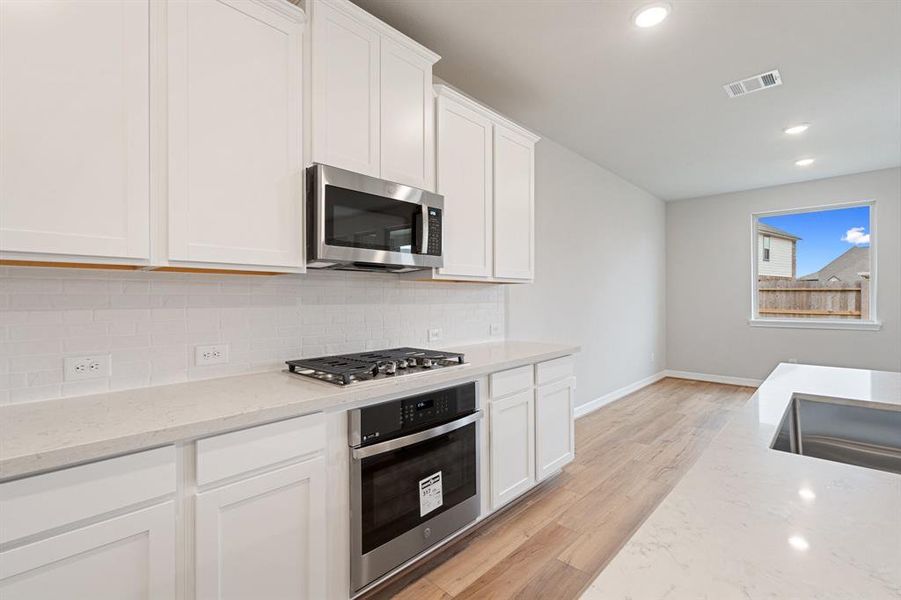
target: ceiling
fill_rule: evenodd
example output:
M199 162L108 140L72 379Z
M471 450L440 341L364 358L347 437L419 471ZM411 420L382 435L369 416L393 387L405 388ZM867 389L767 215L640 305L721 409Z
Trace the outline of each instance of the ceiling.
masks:
M657 28L639 29L631 24L631 14L646 2L627 0L353 0L360 6L442 55L435 69L436 75L529 128L560 143L667 201L884 168L901 164L901 1L714 1L672 0L672 15ZM784 85L730 100L721 85L775 68L780 69ZM813 124L805 134L789 138L781 129L799 121ZM810 167L798 168L793 161L808 155L817 159Z

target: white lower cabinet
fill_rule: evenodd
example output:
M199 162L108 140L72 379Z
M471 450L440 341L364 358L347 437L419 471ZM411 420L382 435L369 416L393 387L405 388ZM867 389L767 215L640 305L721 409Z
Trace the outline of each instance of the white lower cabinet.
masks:
M284 599L316 599L325 597L325 483L325 458L318 457L198 494L196 500L195 559L197 599L237 600L249 598Z
M562 357L535 365L507 370L489 376L490 391L489 410L489 454L491 510L496 510L555 473L574 459L574 398L575 382L571 357Z
M264 599L318 600L327 597L325 421L321 413L257 426L183 444L182 450L169 446L0 483L0 600L54 600L61 598L101 600L174 600L178 598L229 600ZM177 487L178 472L191 473L197 473ZM195 469L184 461L196 457ZM182 556L191 557L179 568Z
M175 539L175 519L174 502L168 502L102 521L5 552L0 555L0 597L4 600L47 600L61 598L89 598L93 600L123 600L172 599L176 596Z
M491 479L491 510L497 509L533 486L535 482L535 431L533 390L530 389L505 398L489 401L489 423L490 431L489 444Z
M169 446L7 482L0 484L0 541L7 549L0 553L0 597L4 600L47 600L61 598L83 598L117 600L172 599L176 594L176 522L174 496L176 488L175 449Z
M574 456L574 423L573 412L575 379L571 377L559 381L538 387L535 392L536 454L536 481L540 482L573 460Z

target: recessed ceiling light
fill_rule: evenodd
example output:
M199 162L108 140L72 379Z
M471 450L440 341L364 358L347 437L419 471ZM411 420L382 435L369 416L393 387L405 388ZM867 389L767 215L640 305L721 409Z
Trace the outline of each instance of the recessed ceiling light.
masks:
M671 11L670 3L662 2L657 3L645 6L636 11L633 15L632 20L635 26L642 28L649 28L657 25L667 18Z
M808 550L810 546L808 541L804 538L796 535L789 538L788 542L791 547L799 551L804 551Z
M801 167L806 167L814 163L815 159L811 158L806 158L795 161L795 165Z
M784 133L791 135L796 135L800 134L804 132L808 129L810 125L806 123L802 123L788 127L784 129Z
M798 493L801 498L806 501L811 502L815 500L816 496L814 492L809 488L801 488Z

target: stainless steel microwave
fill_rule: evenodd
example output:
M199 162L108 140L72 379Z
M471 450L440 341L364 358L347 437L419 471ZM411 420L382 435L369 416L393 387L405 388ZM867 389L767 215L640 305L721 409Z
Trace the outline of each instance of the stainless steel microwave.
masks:
M400 272L443 266L442 251L442 227L443 197L435 193L321 164L315 164L307 169L308 243L308 267Z

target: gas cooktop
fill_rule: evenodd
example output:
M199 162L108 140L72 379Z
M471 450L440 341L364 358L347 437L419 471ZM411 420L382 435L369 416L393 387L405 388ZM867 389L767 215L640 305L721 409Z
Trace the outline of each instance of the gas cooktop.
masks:
M347 385L355 382L422 373L442 368L464 365L464 354L442 351L404 347L384 350L286 361L290 372L339 385Z

